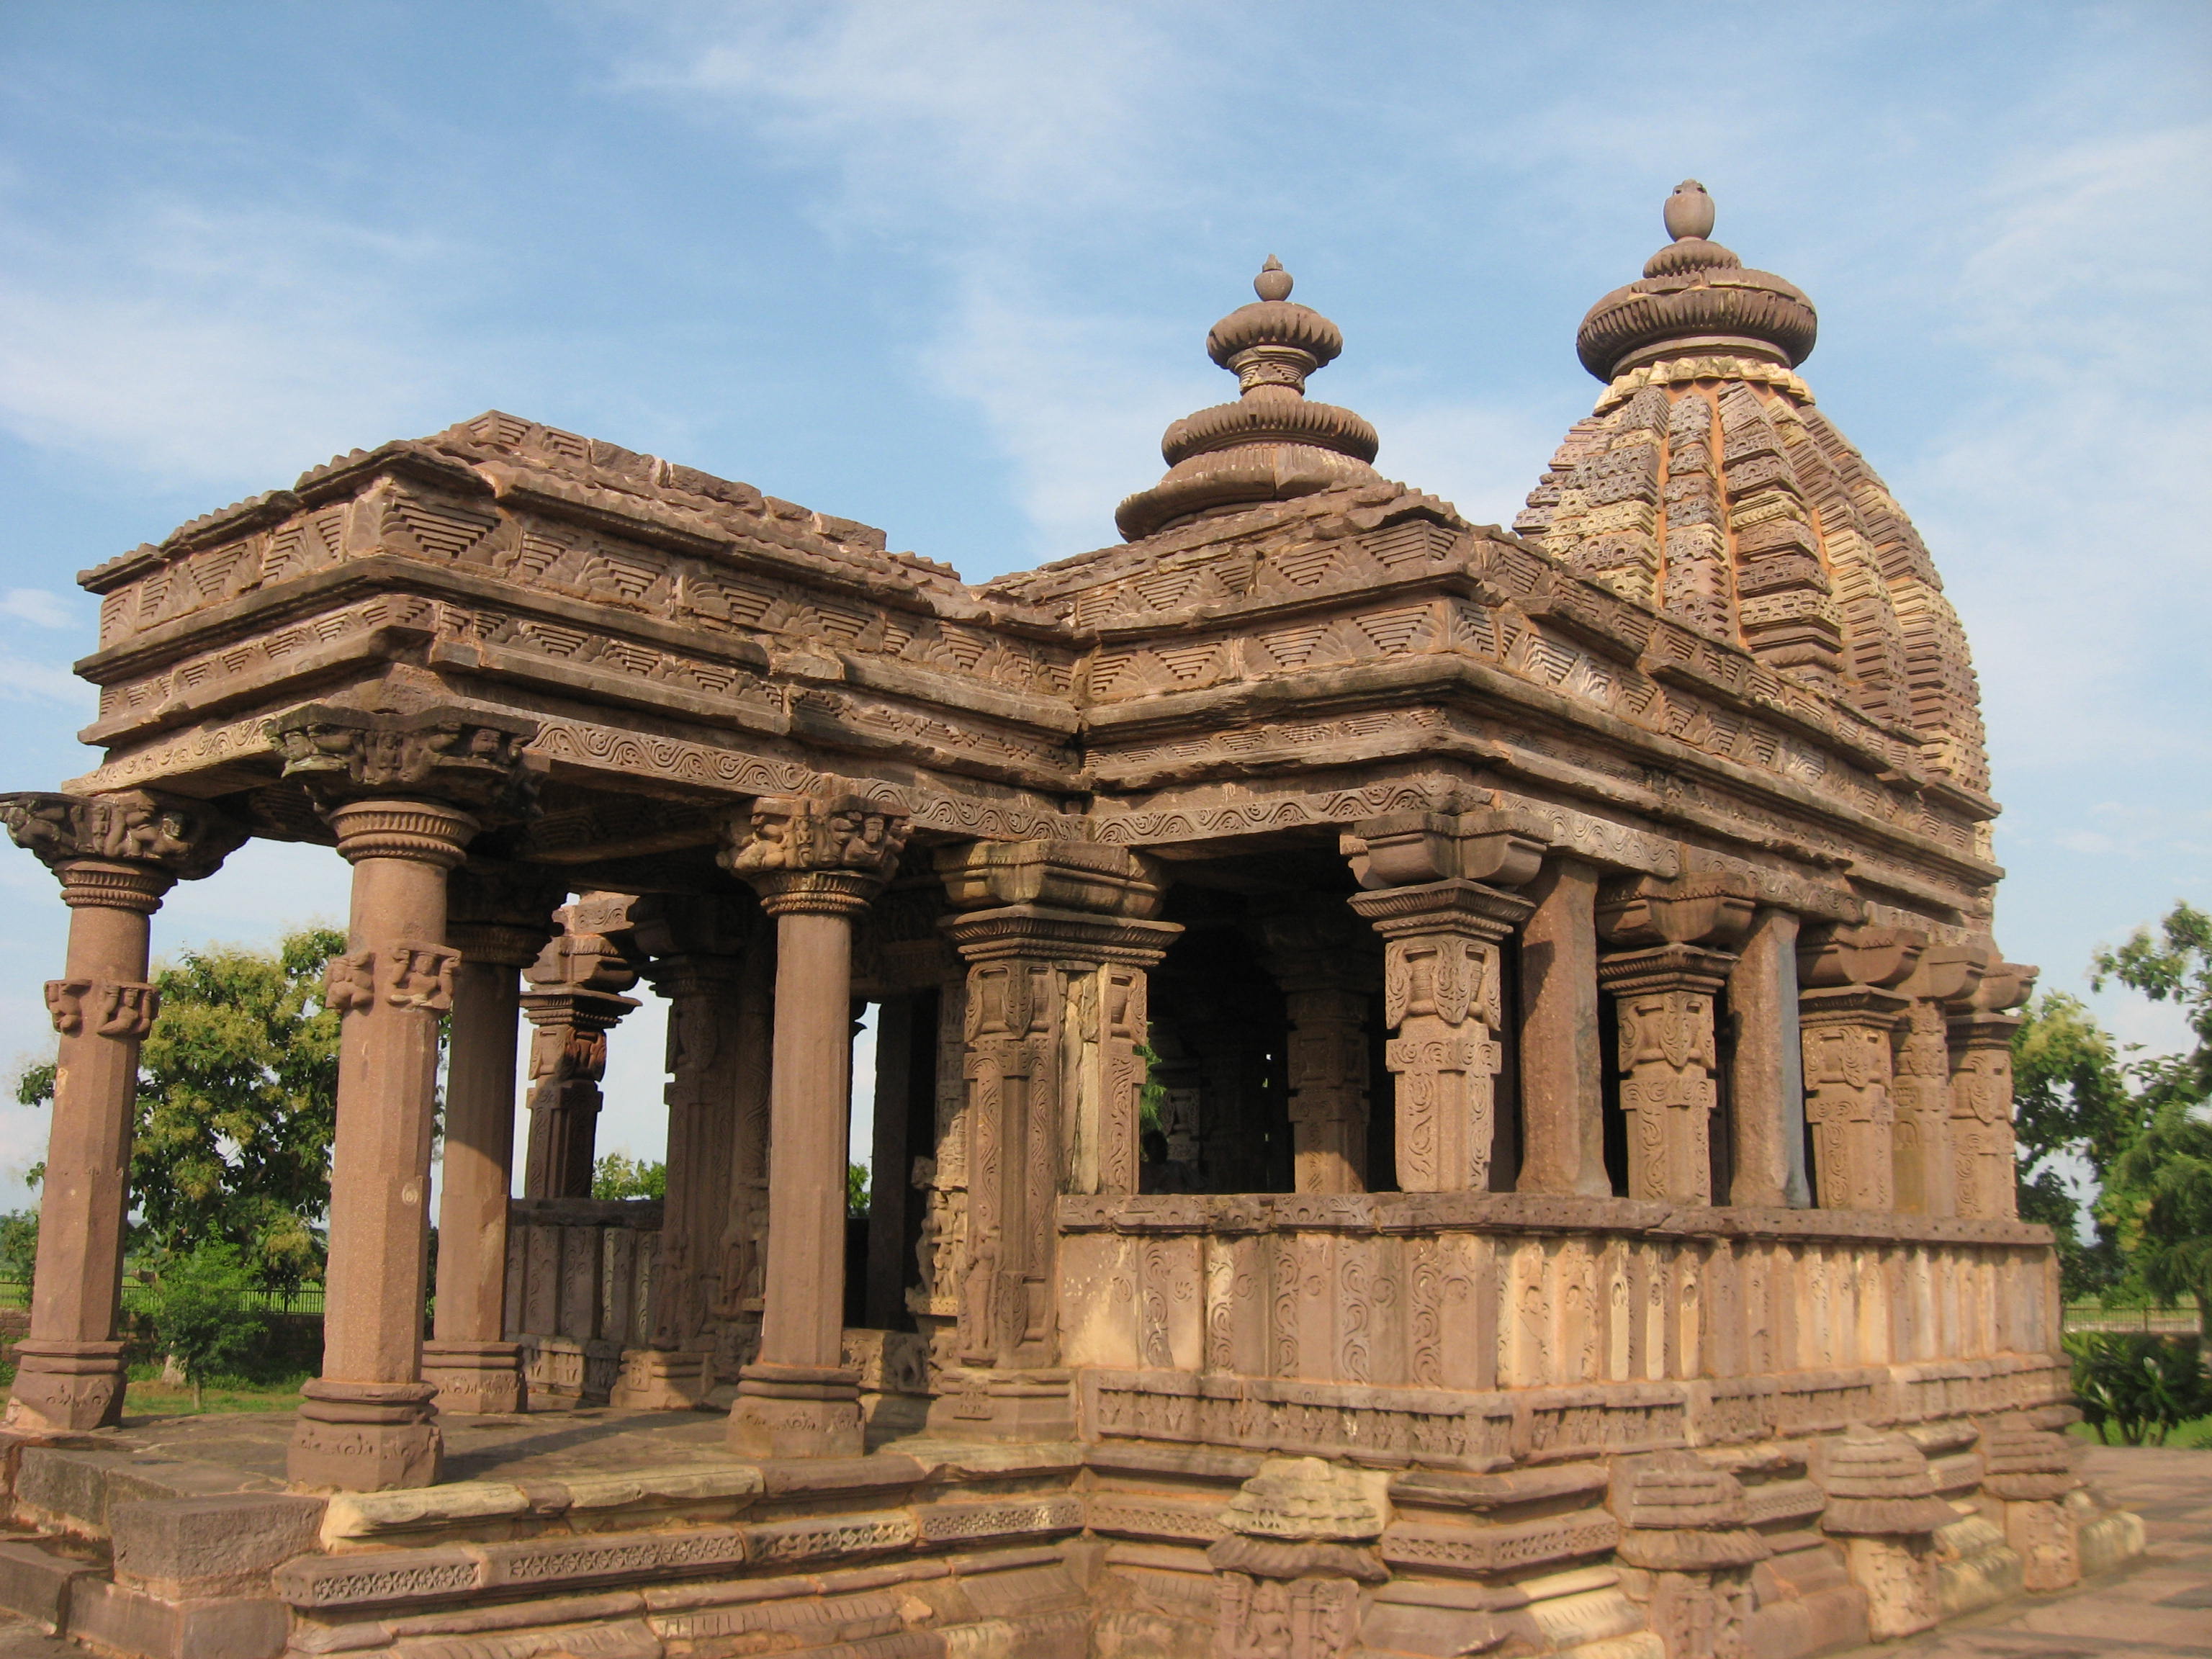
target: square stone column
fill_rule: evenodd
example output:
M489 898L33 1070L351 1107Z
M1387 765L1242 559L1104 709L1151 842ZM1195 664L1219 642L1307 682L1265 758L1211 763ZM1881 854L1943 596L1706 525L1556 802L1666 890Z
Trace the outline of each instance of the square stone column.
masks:
M1990 953L1979 946L1932 945L1923 951L1912 971L1896 988L1911 1000L1893 1036L1893 1088L1896 1108L1893 1164L1896 1206L1900 1212L1938 1216L1959 1214L1951 1121L1951 1072L1946 1005L1970 997L1990 961Z
M244 833L204 805L135 791L94 797L24 793L0 798L0 823L59 877L70 921L64 978L46 983L46 1000L59 1040L28 1334L15 1346L16 1370L7 1417L9 1426L32 1433L89 1430L120 1421L125 1376L118 1318L140 1045L158 1012L158 994L148 981L150 917L175 879L211 874Z
M903 811L855 796L761 798L744 823L732 826L721 862L755 889L777 930L771 1093L769 1219L759 1358L742 1370L729 1426L729 1445L741 1455L769 1457L859 1455L864 1447L858 1372L842 1364L846 1176L850 1097L852 925L894 871L907 834Z
M942 924L968 965L963 1038L967 1146L942 1151L966 1173L966 1214L939 1218L933 1224L959 1237L956 1366L939 1374L931 1425L945 1431L1000 1437L1066 1437L1074 1428L1068 1373L1059 1367L1056 1198L1062 1192L1134 1193L1137 1186L1139 1096L1145 1079L1147 973L1182 929L1151 917L1162 901L1158 886L1136 854L1088 843L976 843L940 852L937 864L957 914Z
M1735 961L1728 947L1743 939L1755 908L1745 885L1726 877L1705 877L1664 882L1644 878L1608 886L1595 909L1596 925L1609 941L1633 947L1601 957L1598 981L1615 999L1621 1107L1626 1117L1629 1197L1691 1205L1712 1203L1711 1119L1717 1101L1715 1000Z
M1992 961L1970 992L1946 1005L1953 1182L1959 1215L1974 1218L2017 1219L2017 1173L2013 1122L2014 1088L2011 1042L2021 1017L2011 1012L2029 996L2039 972L2035 967Z
M1802 933L1798 957L1801 984L1800 1021L1807 1096L1806 1114L1814 1135L1816 1196L1821 1208L1885 1210L1894 1208L1892 1040L1910 1000L1890 988L1909 977L1927 943L1924 935L1897 928L1829 925Z
M1532 910L1528 901L1470 880L1456 879L1357 895L1349 902L1385 939L1384 1020L1396 1034L1386 1047L1386 1064L1396 1078L1395 1121L1397 1177L1405 1191L1484 1190L1488 1187L1494 1127L1496 1078L1501 1065L1500 943Z
M1809 1207L1813 1202L1804 1152L1804 1085L1796 957L1800 919L1790 911L1763 905L1757 909L1729 977L1726 993L1735 1041L1730 1076L1733 1139L1730 1205L1748 1207Z
M1599 878L1598 867L1577 860L1553 856L1526 890L1534 906L1522 930L1518 958L1520 1016L1519 1071L1523 1131L1522 1169L1516 1185L1520 1191L1611 1195L1612 1186L1604 1159L1601 1049L1595 905Z
M759 915L750 902L709 895L654 896L632 904L629 942L647 957L645 974L670 1003L667 1044L668 1186L655 1294L656 1322L650 1348L627 1352L613 1404L636 1408L679 1409L698 1404L708 1389L713 1339L710 1322L720 1299L721 1243L731 1206L731 1183L744 1071L745 953L755 944Z
M1318 1194L1366 1191L1371 1085L1368 1024L1370 999L1382 976L1373 935L1335 898L1325 896L1270 907L1261 918L1265 962L1284 994L1289 1021L1287 1065L1295 1190Z
M576 905L560 912L561 927L524 975L531 987L520 1001L534 1029L530 1054L529 1126L522 1195L532 1198L589 1198L595 1164L596 1131L610 1030L640 1004L623 993L636 984L637 972L610 939L578 922Z
M437 1388L436 1407L442 1414L507 1413L526 1405L518 1346L506 1339L505 1321L508 1212L512 1183L520 971L536 959L554 930L553 913L566 894L561 878L526 868L464 866L449 877L447 942L459 952L451 1013L434 1326L422 1358L423 1380Z
M442 1444L433 1402L437 1389L422 1378L428 1198L441 1018L452 1011L460 957L447 943L447 877L484 823L526 814L532 781L520 754L534 723L449 706L406 712L317 704L266 723L288 780L304 786L337 835L339 853L354 867L347 951L328 965L326 998L343 1018L328 1255L323 1375L306 1383L288 1458L288 1478L309 1489L369 1491L433 1484L439 1477Z

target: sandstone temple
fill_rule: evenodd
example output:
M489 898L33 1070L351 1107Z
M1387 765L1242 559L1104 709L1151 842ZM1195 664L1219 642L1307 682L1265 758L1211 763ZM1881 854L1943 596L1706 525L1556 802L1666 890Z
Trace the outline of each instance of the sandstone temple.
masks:
M1899 1634L2117 1563L2143 1535L2073 1472L2051 1237L2015 1217L2008 1038L2033 978L1995 939L1989 777L1968 647L1922 538L1797 373L1816 336L1808 297L1711 240L1713 204L1691 182L1666 202L1667 246L1587 313L1576 347L1602 388L1506 531L1378 472L1376 429L1307 391L1344 342L1273 259L1206 342L1237 393L1167 427L1164 475L1119 505L1120 544L979 585L869 529L708 473L501 413L339 458L82 574L101 602L91 771L0 809L71 908L68 961L46 990L61 1049L33 1310L0 1445L0 1599L100 1650L164 1658L654 1659L789 1653L858 1659L1790 1658ZM125 1419L118 1304L137 1046L157 1015L149 927L174 882L210 879L247 836L318 843L351 866L350 931L325 994L343 1017L323 1366L290 1415ZM665 1200L593 1200L593 1131L607 1048L646 992L669 1000ZM848 1219L846 1167L854 1016L878 1011L872 1200Z

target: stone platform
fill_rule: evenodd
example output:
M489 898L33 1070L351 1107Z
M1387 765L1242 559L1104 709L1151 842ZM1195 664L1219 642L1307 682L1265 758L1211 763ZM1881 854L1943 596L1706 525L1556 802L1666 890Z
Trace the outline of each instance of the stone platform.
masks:
M1834 1651L1926 1600L1917 1622L1973 1615L2049 1580L2063 1546L2073 1572L2094 1583L2142 1549L2142 1525L2094 1483L2135 1466L2100 1453L2088 1476L1998 1473L2058 1437L2004 1418L1815 1443L1778 1441L1729 1455L1743 1481L1680 1455L1568 1462L1480 1474L1347 1468L1243 1450L1121 1442L985 1443L907 1435L851 1459L748 1460L727 1452L720 1414L598 1409L447 1421L447 1481L383 1493L301 1496L283 1483L290 1413L147 1419L80 1437L0 1437L11 1537L0 1540L0 1605L95 1649L149 1659L261 1659L343 1653L382 1659L720 1659L764 1651L860 1659L1183 1659L1220 1650L1217 1632L1266 1626L1254 1597L1278 1584L1285 1617L1329 1638L1282 1650L1293 1658L1507 1652L1584 1659L1671 1659L1722 1651L1770 1659ZM1918 1464L1937 1498L1874 1498L1876 1462L1915 1461L1922 1440L1939 1455ZM2173 1603L2142 1616L2187 1625L2191 1578L2159 1561L2146 1574ZM2207 1493L2177 1464L2154 1512L2202 1513ZM1899 1573L1920 1589L1888 1593Z

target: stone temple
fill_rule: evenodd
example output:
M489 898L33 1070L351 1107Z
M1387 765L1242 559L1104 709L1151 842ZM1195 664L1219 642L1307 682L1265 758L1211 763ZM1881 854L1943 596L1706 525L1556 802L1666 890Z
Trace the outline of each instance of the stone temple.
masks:
M340 459L95 568L99 765L58 792L6 798L8 829L60 879L69 959L47 991L62 1054L30 1335L21 1344L0 1474L22 1535L0 1547L0 1599L122 1654L636 1659L790 1652L860 1659L1327 1659L1479 1654L1783 1659L1899 1633L2112 1565L2142 1536L2073 1473L2051 1235L2014 1216L2008 1038L2033 976L1994 941L1987 762L1966 638L1908 517L1797 375L1816 333L1807 296L1712 240L1713 204L1693 182L1666 203L1668 244L1588 313L1576 344L1602 389L1506 532L1378 472L1373 427L1306 391L1344 342L1273 260L1206 343L1238 394L1167 428L1164 475L1119 506L1122 544L978 586L861 526L698 471L501 413ZM125 1422L118 1298L137 1047L155 1014L149 922L175 880L208 879L248 836L324 844L352 866L350 935L326 985L343 1024L323 1368L291 1415ZM592 1200L597 1080L641 983L671 1003L665 1200ZM848 1224L845 1171L854 1018L878 1008L873 1195ZM515 1172L518 1033L528 1019L528 1132ZM440 1210L427 1206L441 1087Z

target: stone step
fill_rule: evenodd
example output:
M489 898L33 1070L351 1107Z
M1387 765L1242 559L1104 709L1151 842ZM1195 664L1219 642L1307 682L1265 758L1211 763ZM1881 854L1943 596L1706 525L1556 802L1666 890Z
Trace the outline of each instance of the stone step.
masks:
M0 1541L0 1608L22 1616L52 1634L67 1629L76 1586L86 1581L106 1577L106 1565L81 1556L70 1556L30 1539L15 1538Z

